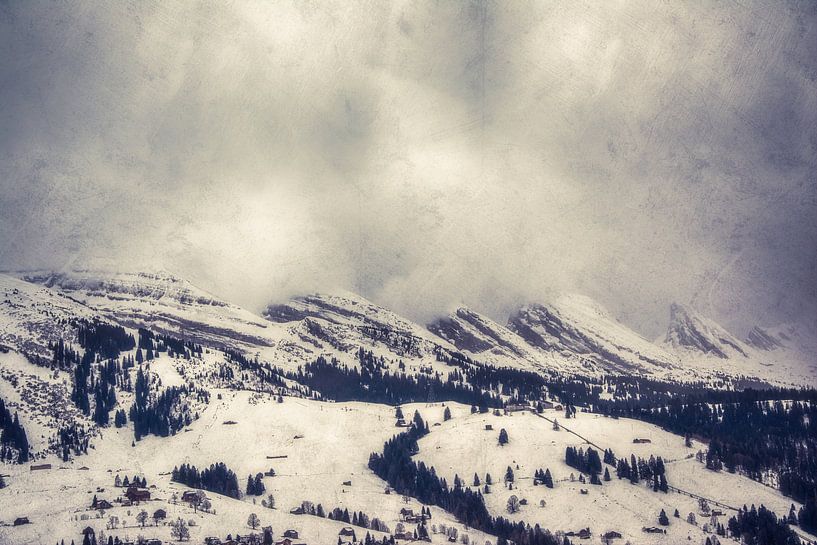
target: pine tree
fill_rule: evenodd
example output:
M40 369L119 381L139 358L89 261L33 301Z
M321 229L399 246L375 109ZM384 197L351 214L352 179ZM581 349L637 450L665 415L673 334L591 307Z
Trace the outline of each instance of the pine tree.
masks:
M508 443L509 441L508 434L507 432L503 427L500 431L498 441L500 445L504 445Z
M546 487L551 489L555 487L554 486L552 476L550 472L548 467L548 469L546 469L544 474L543 481Z

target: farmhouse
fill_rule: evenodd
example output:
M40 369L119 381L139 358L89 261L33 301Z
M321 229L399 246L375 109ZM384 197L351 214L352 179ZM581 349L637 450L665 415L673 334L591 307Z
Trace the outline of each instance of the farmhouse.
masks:
M95 506L95 509L100 510L108 510L113 508L112 504L106 500L102 499L97 501Z
M517 412L531 411L531 407L527 405L521 404L510 404L505 406L504 410L505 414L509 414Z
M646 533L657 534L666 534L666 530L656 527L642 527L642 531Z
M150 500L151 495L149 490L145 489L141 489L134 487L129 487L126 492L125 495L130 502L133 503Z
M198 503L207 497L206 496L203 491L199 490L193 491L185 491L182 495L182 501L186 503Z

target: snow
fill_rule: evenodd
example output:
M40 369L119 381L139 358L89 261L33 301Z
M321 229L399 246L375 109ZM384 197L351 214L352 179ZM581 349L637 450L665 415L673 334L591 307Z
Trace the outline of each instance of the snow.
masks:
M112 489L115 474L146 476L154 499L140 507L113 507L105 516L116 515L130 526L124 531L111 531L123 537L141 534L166 540L170 537L169 527L134 528L136 512L143 507L151 514L160 507L168 510L169 520L177 516L198 521L191 533L193 544L208 536L251 532L245 523L251 511L257 513L264 525L271 525L277 537L290 528L298 530L306 543L336 543L338 530L346 524L310 516L289 514L289 510L305 500L320 503L328 510L339 506L383 519L393 532L400 508L406 506L398 494L384 494L385 483L367 469L369 453L382 450L382 444L396 432L393 407L360 403L329 403L290 398L279 404L270 396L224 390L213 392L213 401L190 427L170 438L148 437L132 446L132 430L107 428L89 454L67 463L49 457L55 469L32 473L27 466L4 466L10 486L0 491L0 502L4 507L0 518L7 522L19 516L28 516L33 524L19 527L0 527L0 543L28 544L50 542L63 537L76 539L82 529L89 524L98 531L105 527L105 519L75 520L77 515L88 512L93 494L111 501L124 491ZM190 507L169 503L174 491L180 496L185 487L171 482L168 474L176 464L191 463L201 468L221 460L237 473L242 489L248 475L274 468L277 476L263 478L268 492L274 495L278 509L266 509L251 498L236 500L208 493L217 514L194 513ZM443 511L432 508L433 522L454 526L483 542L490 537L473 530L466 530ZM407 506L419 511L420 504L412 500ZM359 537L365 536L366 529L356 528ZM287 456L269 460L267 456ZM351 487L341 484L351 479ZM440 535L433 542L444 542Z
M639 457L661 456L666 462L668 483L672 486L737 507L747 504L765 505L780 515L787 514L792 501L774 490L740 475L710 471L695 460L694 453L707 447L697 442L690 448L685 447L683 438L642 422L581 413L575 419L563 420L561 411L545 410L544 417L557 419L562 429L554 432L552 423L531 413L515 413L511 416L495 416L491 414L471 414L467 407L451 404L453 419L436 428L419 442L420 453L415 457L434 467L451 484L456 473L470 486L476 471L484 487L485 474L490 473L494 482L491 493L485 496L490 512L555 530L569 531L589 527L594 535L592 543L598 543L601 534L614 529L634 543L679 543L690 537L693 543L703 543L706 535L701 528L706 520L699 515L697 500L679 493L654 492L642 483L635 485L616 478L614 468L609 467L612 479L601 486L569 481L571 472L578 478L579 471L564 464L566 446L588 448L588 444L566 430L564 426L601 446L600 457L604 448L612 448L616 456ZM666 510L671 522L666 536L646 534L640 530L645 526L656 526L660 509ZM533 472L550 468L555 484L553 489L532 485ZM506 510L507 500L512 494L529 501L518 514L509 515ZM502 480L508 465L514 470L516 482L511 492L503 486ZM498 443L499 429L507 429L511 441L502 447ZM698 526L689 525L685 519L689 512L697 513ZM633 438L649 438L652 443L632 444ZM726 516L719 518L722 524L734 513L724 509ZM680 511L682 519L672 518L676 508ZM581 488L589 490L587 496L579 493ZM493 431L485 431L485 424L492 425ZM546 500L546 507L539 507L540 500Z
M103 530L105 519L80 520L95 494L110 501L123 492L111 490L115 474L147 476L154 499L144 507L151 513L161 507L168 511L168 521L178 516L197 521L191 532L194 544L207 535L248 534L247 517L253 511L280 536L286 528L297 529L306 543L335 543L342 523L288 512L305 500L322 504L327 511L339 506L380 518L394 531L403 502L397 494L384 494L386 484L367 470L368 454L381 451L384 442L397 432L393 407L363 403L331 403L288 397L278 404L275 388L248 378L237 392L216 373L225 364L240 376L237 364L229 364L223 350L233 349L289 370L323 355L353 366L360 346L411 374L428 367L445 375L451 368L436 360L436 352L462 351L481 362L547 373L624 373L686 380L725 377L757 377L776 383L814 384L817 370L795 346L805 345L794 328L767 331L783 340L781 348L766 352L739 342L714 322L696 315L687 334L704 332L710 342L726 340L725 359L692 346L651 343L616 320L598 304L582 296L564 296L548 306L530 305L521 311L518 324L507 327L464 307L448 317L456 327L430 330L353 294L311 295L268 309L266 318L222 300L166 273L104 273L84 271L57 274L21 274L43 285L0 274L0 344L10 349L0 351L0 394L20 415L39 462L51 463L54 469L37 473L27 466L3 465L9 486L0 491L0 521L28 515L33 524L18 527L0 526L0 545L79 540L79 531L87 525ZM704 532L671 514L697 512L697 500L677 493L663 494L616 479L600 487L569 482L570 468L564 464L565 446L588 446L567 428L620 456L663 456L670 485L734 506L761 502L783 516L792 502L770 488L738 475L708 472L693 456L706 445L683 446L683 439L646 423L581 414L566 421L550 409L542 416L558 418L563 430L554 432L551 422L527 412L506 416L470 413L470 407L450 403L453 419L443 422L443 403L404 405L407 419L417 409L430 424L431 433L420 441L420 458L452 482L455 472L469 485L475 473L491 473L495 483L486 500L492 513L505 516L506 499L513 493L529 502L514 518L562 532L591 527L595 544L604 531L616 530L635 543L703 542ZM201 356L188 359L160 354L149 367L164 388L190 382L211 392L210 404L190 407L200 417L172 438L147 437L134 445L132 427L96 429L70 402L70 374L35 366L24 356L49 358L48 343L60 339L76 344L68 319L99 317L124 325L132 334L140 325L200 342L206 347ZM210 494L216 514L199 513L169 500L185 487L170 482L169 472L182 462L202 466L224 461L238 476L242 489L248 476L274 468L278 476L263 479L279 508L270 511L248 498L237 500ZM65 463L46 452L57 428L66 421L85 423L92 433L90 454ZM116 507L108 513L126 521L129 527L112 533L133 538L138 534L169 540L168 526L135 528L136 508ZM464 528L436 507L432 523L454 526L481 544L491 537ZM655 525L662 507L672 519L668 535L647 535L640 528ZM532 485L532 473L549 467L557 484L554 490ZM509 492L500 483L508 465L513 465L519 488ZM521 324L531 327L549 347L538 346L519 332ZM128 409L134 395L117 391L120 407ZM500 448L496 439L501 428L507 429L511 443ZM480 349L462 350L462 339L470 335ZM650 438L650 444L632 444L634 437ZM746 355L728 351L731 342Z

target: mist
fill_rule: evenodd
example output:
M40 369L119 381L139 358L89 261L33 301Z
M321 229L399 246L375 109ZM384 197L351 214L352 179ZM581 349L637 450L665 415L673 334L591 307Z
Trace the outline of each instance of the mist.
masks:
M0 3L0 267L69 269L103 262L120 269L165 268L223 297L254 309L298 293L348 289L422 322L464 304L502 321L515 306L573 290L598 299L618 318L650 337L663 330L671 301L690 303L739 333L752 325L799 321L817 328L817 5L806 2L628 2L284 2Z

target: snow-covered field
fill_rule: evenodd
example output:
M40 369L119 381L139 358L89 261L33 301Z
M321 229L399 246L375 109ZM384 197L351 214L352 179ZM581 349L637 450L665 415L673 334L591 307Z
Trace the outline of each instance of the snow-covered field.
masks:
M572 472L578 480L579 471L564 464L566 446L588 448L589 444L567 430L575 432L603 449L611 448L618 457L634 455L647 459L652 455L661 456L666 462L667 479L671 486L735 507L763 504L780 515L787 514L792 501L774 490L737 474L710 471L693 456L700 449L706 450L706 446L697 442L690 448L685 447L683 438L646 423L628 419L613 419L580 412L575 419L564 420L560 411L546 410L542 416L558 420L561 430L555 431L551 422L528 412L497 416L490 414L471 414L468 407L451 405L453 418L442 424L421 440L418 458L431 465L451 483L456 473L467 485L472 485L474 473L478 474L484 487L486 472L492 476L494 484L485 498L491 513L565 532L590 527L596 543L604 533L613 530L635 543L680 543L689 537L692 543L702 543L707 535L701 528L710 519L700 516L697 499L677 492L654 492L643 483L636 485L616 478L614 468L608 466L613 480L598 486L569 481ZM665 510L671 520L665 536L642 533L642 527L656 526L661 508ZM553 489L533 485L533 474L539 468L551 470L555 485ZM517 514L509 515L506 509L508 499L512 494L528 502ZM502 481L508 466L513 469L515 478L513 490L508 490ZM505 428L511 441L502 447L498 442L499 430ZM723 525L734 512L711 505L726 512L719 520ZM697 526L686 523L689 512L696 513ZM633 444L634 438L649 439L650 443ZM677 508L682 518L672 518ZM580 493L581 488L589 492L585 495Z
M4 466L10 486L0 491L1 518L5 523L27 515L33 524L17 527L0 527L0 544L31 544L76 539L86 525L123 538L141 535L170 540L169 526L136 528L137 510L167 509L169 521L179 516L196 522L190 531L194 544L209 535L248 534L247 518L252 511L279 536L286 529L296 529L305 543L335 543L342 523L288 512L305 500L320 503L328 510L337 506L383 519L393 532L399 520L398 511L406 505L398 494L384 494L385 484L367 469L368 454L382 449L383 442L400 430L394 427L394 407L362 403L334 403L285 398L282 404L270 395L219 390L196 422L175 436L166 439L150 436L132 446L132 430L105 428L88 454L65 464L54 457L36 463L51 462L52 470L31 471L28 466ZM565 446L588 446L563 426L620 455L661 456L666 460L669 484L728 505L763 504L779 513L786 513L791 502L769 488L738 475L712 473L690 457L703 445L686 448L682 438L641 422L582 414L571 420L559 419L561 413L549 410L543 416L558 419L563 429L554 432L551 422L529 413L500 416L470 413L470 407L449 403L454 418L443 422L443 404L404 405L407 416L417 409L430 424L431 433L421 440L418 458L432 465L452 483L456 472L469 486L476 471L482 480L489 471L495 483L485 500L494 515L507 515L505 505L511 493L529 502L513 518L563 532L590 527L594 544L605 531L617 530L634 543L704 542L705 537L696 499L677 493L664 494L614 478L600 487L569 481L569 474L578 472L564 464ZM221 460L237 473L242 489L248 475L275 468L276 476L264 478L267 491L275 496L277 509L268 510L248 496L239 501L209 493L216 514L194 513L190 506L170 502L174 492L180 496L184 486L170 482L169 471L184 462L201 468ZM101 518L90 507L93 496L112 501L124 491L112 487L116 475L145 475L151 488L152 500L139 507L114 507ZM442 511L434 507L432 523L451 525L482 543L491 537L462 527ZM643 534L641 526L654 526L661 508L671 517L667 536ZM538 468L549 468L555 480L555 489L532 485L532 473ZM503 487L502 478L509 464L517 477L513 492ZM499 447L497 437L499 428L507 429L511 442ZM124 528L106 529L109 516L118 516ZM688 512L696 512L698 527L685 522ZM649 444L632 444L635 437L651 439ZM416 511L421 507L412 499L408 506ZM684 518L672 518L675 508ZM433 542L446 541L438 534Z
M307 515L292 515L288 511L306 501L322 504L328 511L337 506L382 519L393 532L399 520L399 510L405 506L419 511L420 505L412 499L407 506L398 494L385 494L386 484L367 469L369 453L382 450L383 442L399 431L394 425L394 407L361 403L340 404L288 398L280 404L273 397L246 392L213 391L213 399L199 420L172 438L148 437L132 446L133 430L107 428L88 454L65 464L53 456L37 463L51 462L53 470L31 471L28 466L3 465L10 487L0 490L1 520L6 523L25 515L33 524L18 527L0 527L0 544L51 543L63 538L81 540L81 530L87 526L124 538L140 535L170 540L169 526L136 528L136 514L144 507L151 515L157 508L167 509L169 521L178 516L197 521L191 529L192 543L201 542L205 536L248 535L247 518L251 512L257 513L263 526L271 525L278 538L285 529L296 529L305 543L336 543L339 529L347 525ZM267 509L250 497L237 500L209 493L216 514L196 513L189 506L171 504L174 490L180 496L184 486L170 482L169 472L177 465L188 462L200 468L222 461L237 473L242 490L248 476L274 468L276 476L263 479L268 492L274 495L277 509ZM144 475L151 487L152 500L138 507L114 507L99 519L90 507L94 494L111 502L125 490L112 487L116 476ZM465 529L440 509L432 508L433 522L454 526L483 543L491 537ZM117 516L127 528L110 530L105 527L109 516ZM355 528L361 538L367 530ZM435 536L434 542L444 542L443 536ZM80 520L83 514L92 516L90 520Z

